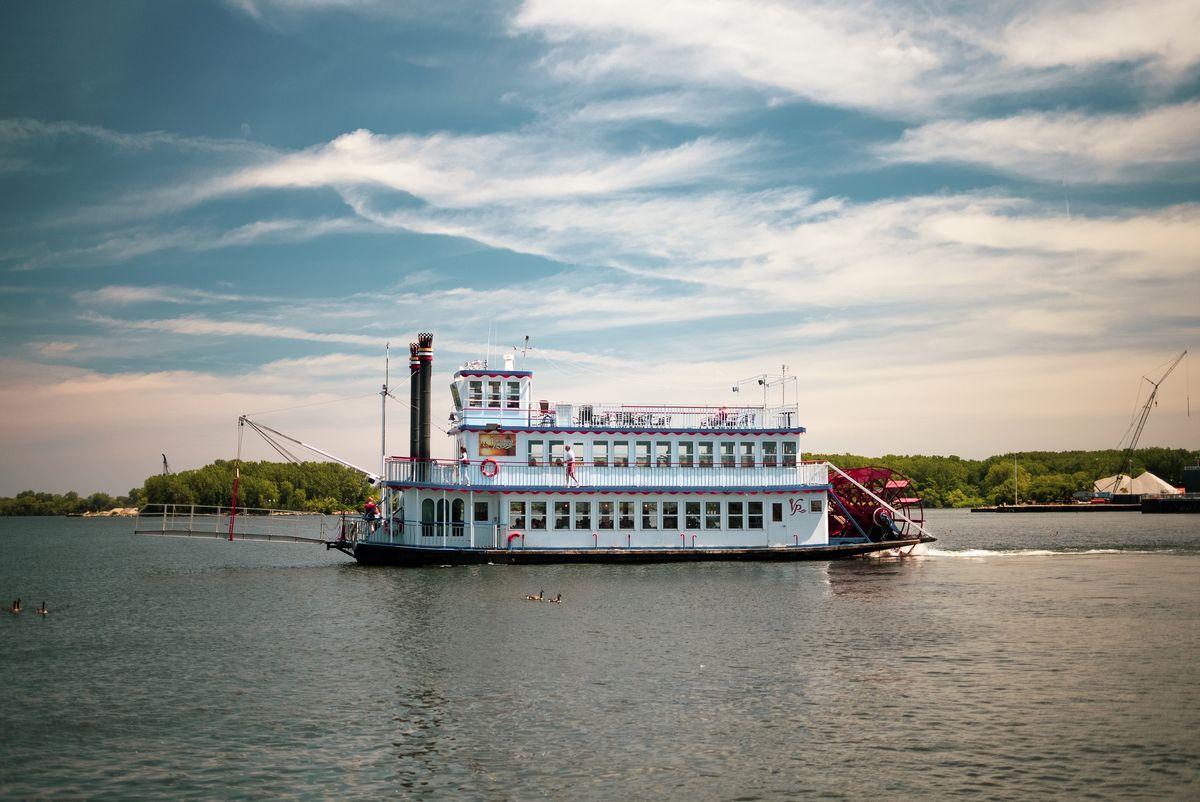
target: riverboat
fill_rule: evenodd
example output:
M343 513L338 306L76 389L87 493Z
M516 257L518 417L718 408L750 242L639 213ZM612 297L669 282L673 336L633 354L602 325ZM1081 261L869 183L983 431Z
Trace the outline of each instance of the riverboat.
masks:
M517 367L515 354L503 355L500 365L469 361L453 373L448 434L458 459L433 459L430 452L433 335L422 333L410 347L410 455L385 457L383 474L374 477L381 495L378 515L344 521L337 537L326 544L353 556L359 563L392 565L834 559L884 552L903 553L934 539L925 531L922 507L908 480L885 468L840 469L829 463L802 459L797 404L763 405L695 406L566 402L536 397L533 371Z

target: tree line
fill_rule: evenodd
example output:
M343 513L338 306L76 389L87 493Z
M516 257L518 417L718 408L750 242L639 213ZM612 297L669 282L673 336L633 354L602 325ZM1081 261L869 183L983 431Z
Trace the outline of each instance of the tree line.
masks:
M279 463L262 461L241 463L238 496L238 508L257 508L332 513L348 509L361 509L373 489L360 472L330 462ZM142 487L132 489L127 496L112 497L100 492L84 498L72 491L63 495L23 491L13 498L0 498L0 515L67 515L103 511L118 507L137 507L149 504L192 504L212 506L229 506L231 499L235 461L218 460L201 468L148 477Z
M843 469L868 466L889 467L912 480L926 507L968 507L1022 501L1049 503L1070 500L1074 493L1091 491L1095 480L1126 471L1121 450L1096 451L1020 452L973 460L952 456L894 455L871 457L847 454L805 455L811 459L826 459ZM238 507L278 509L329 513L360 509L373 489L360 472L329 462L278 463L262 461L241 463ZM235 462L220 460L201 468L147 478L143 486L132 489L126 497L97 493L84 497L73 491L62 495L26 490L11 498L0 498L0 515L65 515L107 511L113 508L169 503L226 506L230 504ZM1174 486L1182 487L1184 466L1200 464L1200 451L1154 447L1133 452L1133 476L1148 470Z
M826 459L842 469L869 466L889 467L911 479L925 507L971 507L1019 502L1052 503L1070 501L1074 493L1092 491L1094 482L1098 479L1129 471L1123 450L1098 451L1020 452L992 456L982 460L963 459L955 456L888 455L870 458L847 454L811 455L811 459ZM1152 447L1133 451L1132 476L1148 471L1175 487L1183 487L1183 467L1200 464L1200 450L1175 449Z

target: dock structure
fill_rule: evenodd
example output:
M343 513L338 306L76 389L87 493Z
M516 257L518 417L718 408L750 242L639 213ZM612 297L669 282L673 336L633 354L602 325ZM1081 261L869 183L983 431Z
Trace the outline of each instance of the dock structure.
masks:
M1064 504L1031 504L984 506L970 509L972 513L1040 513L1063 512L1073 513L1102 512L1138 512L1142 509L1140 503Z

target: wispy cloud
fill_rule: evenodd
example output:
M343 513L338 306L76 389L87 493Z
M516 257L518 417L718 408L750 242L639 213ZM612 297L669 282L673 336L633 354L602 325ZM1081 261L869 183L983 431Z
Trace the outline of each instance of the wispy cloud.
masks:
M876 149L886 162L956 162L978 164L1007 173L1078 184L1160 180L1185 170L1185 175L1195 179L1200 161L1195 132L1200 129L1200 101L1154 108L1138 114L1090 114L1079 112L1033 112L996 119L942 120L907 130L899 141Z
M168 132L158 131L127 133L100 126L68 121L50 121L22 118L0 119L0 147L11 147L31 142L43 142L47 140L72 139L92 140L124 150L143 151L159 148L200 151L212 153L228 153L260 156L276 152L271 148L249 140L185 136Z
M435 205L453 207L525 200L599 195L641 188L685 185L713 177L748 151L749 144L702 138L676 147L622 154L537 133L470 136L439 134L426 137L378 135L364 129L342 135L326 145L281 157L219 178L177 196L184 202L195 202L230 194L268 188L294 188L376 186L407 193Z
M165 251L179 250L201 252L266 243L302 242L333 234L353 232L368 233L373 227L363 218L338 218L258 220L223 231L185 227L162 230L147 227L105 234L100 241L83 247L54 250L27 257L13 269L20 271L50 268L87 268L114 264Z
M228 337L250 337L348 344L373 347L379 345L381 338L345 333L323 333L310 331L292 326L249 321L217 320L195 316L165 319L125 320L89 313L83 317L90 322L114 328L160 332L193 336Z
M111 285L92 290L87 290L74 293L71 297L78 303L85 306L125 306L143 303L197 304L224 302L237 302L249 300L244 296L226 293L215 293L189 287L169 286L133 286ZM258 302L269 300L256 295L252 300Z

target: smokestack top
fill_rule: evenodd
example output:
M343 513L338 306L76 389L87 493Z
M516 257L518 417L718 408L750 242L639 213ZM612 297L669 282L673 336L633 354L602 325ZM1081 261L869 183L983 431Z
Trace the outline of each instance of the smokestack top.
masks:
M418 333L418 353L420 358L424 361L432 361L432 352L433 333Z

